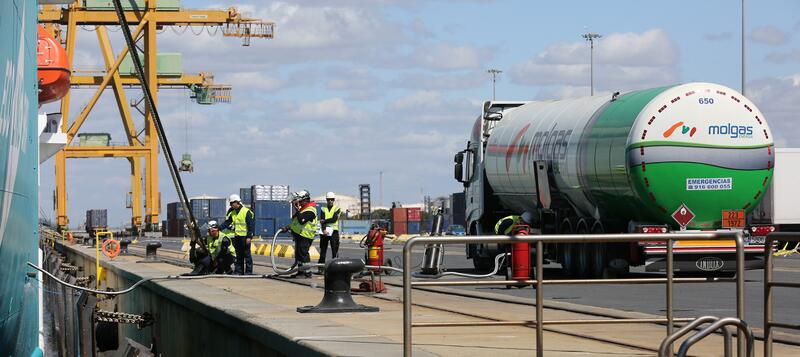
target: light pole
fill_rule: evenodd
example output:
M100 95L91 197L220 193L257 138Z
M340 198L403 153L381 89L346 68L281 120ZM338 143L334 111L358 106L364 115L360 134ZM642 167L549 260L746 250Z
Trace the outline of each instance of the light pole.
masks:
M587 41L589 41L590 45L590 95L593 96L593 47L594 49L593 43L595 39L603 37L596 33L592 33L587 31L586 33L581 36Z
M741 3L741 94L745 96L745 0L742 0Z
M496 80L497 76L503 72L502 70L494 69L490 69L486 72L493 76L492 77L493 95L493 101L496 100Z

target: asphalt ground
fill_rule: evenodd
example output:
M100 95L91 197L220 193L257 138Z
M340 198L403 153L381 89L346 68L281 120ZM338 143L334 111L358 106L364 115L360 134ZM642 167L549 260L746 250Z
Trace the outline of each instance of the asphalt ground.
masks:
M664 284L635 285L631 284L609 284L605 285L549 285L544 288L545 299L619 310L660 315L665 315L666 298ZM735 301L735 284L731 282L716 283L694 283L676 284L674 294L674 311L676 317L697 317L707 315L724 317L736 316ZM763 270L750 270L745 273L745 319L752 327L763 327ZM786 288L774 288L773 293L774 309L774 321L792 323L800 321L799 291ZM775 257L774 281L800 282L800 254L784 258ZM471 260L466 259L464 246L452 245L445 251L444 266L446 270L467 273L474 273ZM466 286L452 288L506 295L535 301L535 290L531 287L508 289L502 286ZM340 258L364 258L364 251L355 241L343 240L340 249ZM385 258L392 261L394 266L402 264L402 244L388 244L385 248ZM547 264L545 268L545 279L562 278L559 264ZM179 238L161 238L164 248L176 250L183 245ZM664 273L646 273L641 269L636 269L627 277L663 277ZM418 267L423 258L423 247L412 251L412 267ZM270 261L270 256L254 256L255 262L266 263ZM292 259L276 258L278 264L291 264ZM493 279L502 280L505 276L499 275ZM292 243L284 238L280 243Z

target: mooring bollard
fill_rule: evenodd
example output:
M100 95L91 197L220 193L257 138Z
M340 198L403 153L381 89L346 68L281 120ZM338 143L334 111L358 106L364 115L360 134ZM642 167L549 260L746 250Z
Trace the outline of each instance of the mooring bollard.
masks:
M145 262L157 262L159 261L157 257L157 249L163 246L160 242L151 242L146 245L146 251Z
M349 312L375 312L379 311L379 307L361 305L354 302L351 295L351 280L352 274L362 271L365 266L361 260L355 259L334 259L326 264L325 269L325 290L323 299L318 305L298 307L297 311L301 313L326 313Z

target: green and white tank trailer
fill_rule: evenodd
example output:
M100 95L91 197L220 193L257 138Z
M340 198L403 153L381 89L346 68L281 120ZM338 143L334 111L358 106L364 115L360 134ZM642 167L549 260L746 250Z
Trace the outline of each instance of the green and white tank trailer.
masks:
M469 233L489 233L494 221L506 214L537 210L538 204L534 163L542 159L548 163L552 207L557 214L557 232L631 232L642 226L660 226L672 231L680 228L671 215L684 204L695 217L685 228L691 230L713 230L721 228L722 212L726 210L744 210L748 213L758 204L769 184L774 166L773 137L763 115L753 103L735 90L713 83L690 83L680 85L566 100L511 103L486 103L483 113L475 123L468 147L457 159L467 156L467 167L461 181L465 183ZM649 271L663 269L657 258L663 258L664 246L591 245L549 247L550 260L560 261L567 271L580 271L582 275L600 274L610 264L619 268L646 263ZM703 247L676 247L676 271L729 271L735 268L732 263L734 248L727 244L716 244ZM467 254L483 263L497 248L469 247ZM754 244L747 247L747 252L757 252L762 248ZM748 259L749 267L758 267L761 262ZM719 263L708 265L706 257Z

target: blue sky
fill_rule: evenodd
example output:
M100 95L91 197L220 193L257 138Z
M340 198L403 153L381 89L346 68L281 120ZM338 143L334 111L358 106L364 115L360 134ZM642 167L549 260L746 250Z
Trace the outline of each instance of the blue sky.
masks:
M253 40L251 47L242 47L237 39L166 31L159 37L160 51L184 53L184 72L213 71L217 83L232 84L234 103L211 106L190 105L183 90L161 90L160 109L176 154L188 151L194 155L196 172L184 176L191 195L226 195L250 184L287 184L319 194L330 190L354 196L359 183L370 183L377 193L379 172L384 171L384 205L392 201L419 202L423 195L440 196L461 190L452 179L452 155L465 145L468 129L479 111L480 103L492 94L488 67L504 70L497 82L498 100L553 99L589 95L588 45L579 35L588 30L604 36L595 43L595 90L597 95L691 81L709 81L740 89L740 2L735 0L689 1L361 1L320 1L279 2L254 0L229 3L220 1L192 1L190 8L237 6L247 15L277 22L275 40ZM800 1L750 0L746 7L747 94L762 110L777 136L778 146L798 146L800 129L794 124L800 105ZM73 225L81 223L85 209L107 207L112 223L126 221L125 196L130 184L127 161L120 159L68 161L69 210ZM105 95L81 132L110 132L114 141L124 141L111 95ZM75 69L97 68L102 65L93 31L81 29ZM42 169L41 205L46 215L52 217L52 161ZM176 198L164 165L160 169L163 207ZM93 90L74 90L73 118ZM191 127L189 148L185 143L187 119ZM113 33L116 52L120 49L119 33ZM128 90L129 97L140 97L138 91Z

